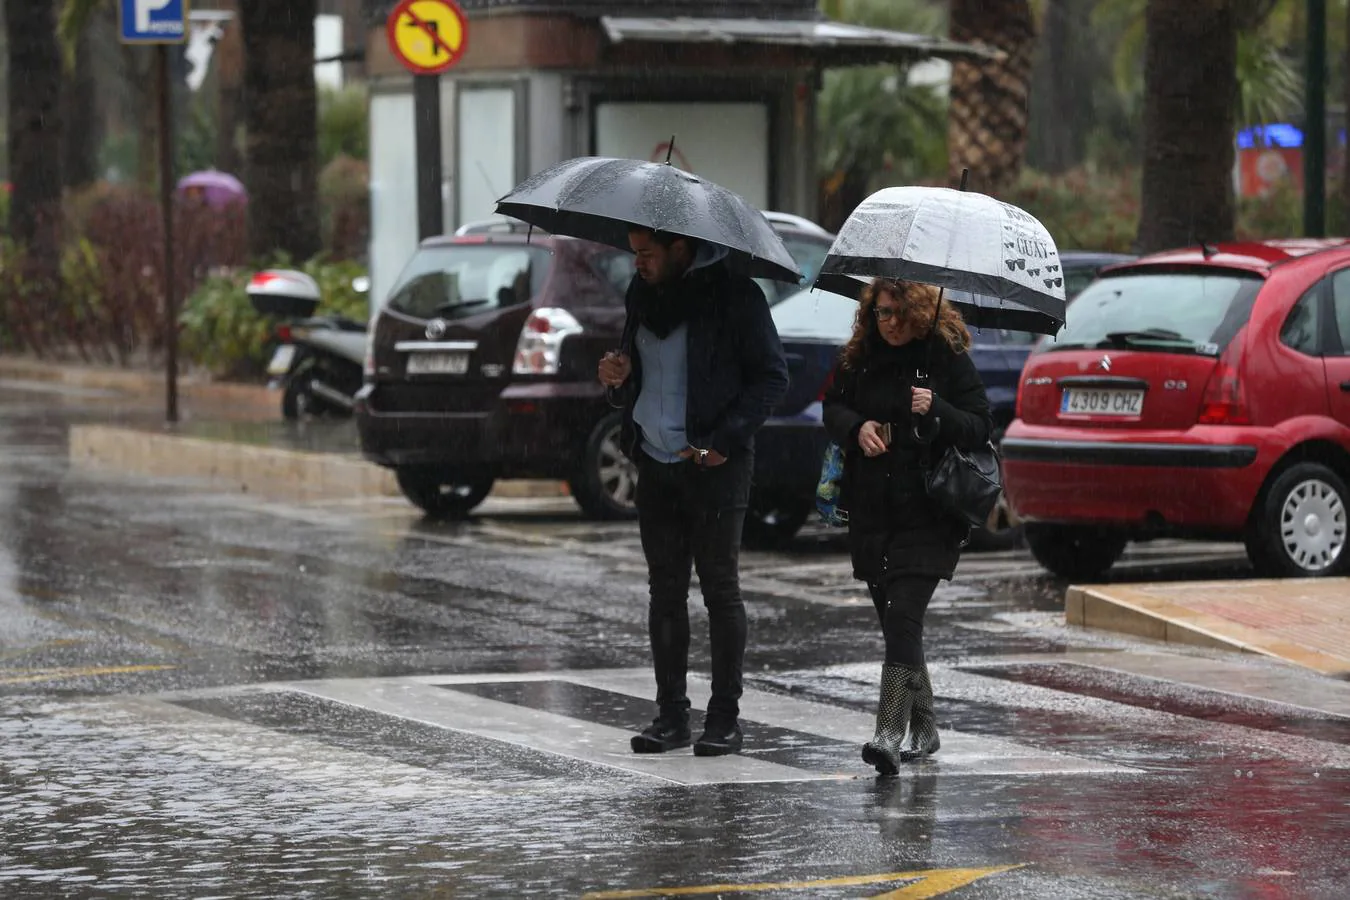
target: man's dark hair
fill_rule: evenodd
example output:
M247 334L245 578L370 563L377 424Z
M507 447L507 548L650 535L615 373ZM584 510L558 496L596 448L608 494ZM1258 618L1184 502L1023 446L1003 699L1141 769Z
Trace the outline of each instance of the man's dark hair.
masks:
M691 254L696 254L700 243L698 239L684 235L652 229L644 226L630 226L629 232L642 232L648 234L654 242L663 248L669 249L676 241L682 240L686 242Z

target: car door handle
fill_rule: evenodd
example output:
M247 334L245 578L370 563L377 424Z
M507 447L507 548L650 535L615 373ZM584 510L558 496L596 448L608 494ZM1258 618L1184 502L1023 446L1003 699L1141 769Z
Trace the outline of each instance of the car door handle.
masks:
M1341 391L1346 392L1350 392L1350 380L1339 383Z

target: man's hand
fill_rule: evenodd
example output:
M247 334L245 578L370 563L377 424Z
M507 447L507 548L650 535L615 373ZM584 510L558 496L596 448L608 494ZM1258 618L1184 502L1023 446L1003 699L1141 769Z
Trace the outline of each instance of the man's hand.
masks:
M912 401L911 410L914 415L924 415L928 413L932 407L933 395L932 391L928 389L914 387L912 390Z
M725 463L727 459L715 450L708 450L706 457L701 463L699 460L700 451L692 447L688 447L680 453L679 457L686 460L692 460L698 465L702 465L708 467L716 467Z
M611 351L605 354L599 365L598 372L599 381L605 386L616 388L621 387L627 380L631 374L632 368L631 360L627 354Z
M886 452L887 448L879 433L880 423L869 420L862 425L858 433L858 442L859 446L867 457L873 457L878 456Z

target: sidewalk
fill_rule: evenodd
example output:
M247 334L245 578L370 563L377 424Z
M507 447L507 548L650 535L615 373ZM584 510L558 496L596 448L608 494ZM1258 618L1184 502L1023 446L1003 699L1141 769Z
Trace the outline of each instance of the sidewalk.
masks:
M0 356L0 379L52 383L88 389L113 390L150 402L158 402L162 409L166 388L166 378L163 372L50 362L21 357ZM185 418L206 415L219 419L238 420L260 420L280 417L280 394L261 385L217 382L195 375L180 375L178 382L181 412Z
M1276 657L1334 677L1350 678L1350 578L1330 578L1145 584L1071 587L1066 596L1066 623L1121 632L1167 642L1241 651Z
M173 427L161 422L165 382L163 373L69 364L0 356L0 380L50 383L85 389L117 391L145 408L132 417L138 424L74 425L70 431L69 453L72 463L105 467L152 477L200 479L224 490L294 501L402 495L391 472L363 460L354 424L349 420L287 422L280 417L280 392L258 385L215 382L193 376L179 377L181 422ZM492 495L499 498L553 498L569 496L565 484L546 481L498 481ZM149 413L158 404L159 419ZM110 413L109 420L127 418Z

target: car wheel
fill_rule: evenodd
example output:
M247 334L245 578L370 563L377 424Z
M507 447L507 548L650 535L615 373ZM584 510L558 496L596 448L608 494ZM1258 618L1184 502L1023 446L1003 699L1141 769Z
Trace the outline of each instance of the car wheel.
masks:
M808 519L815 507L789 504L757 503L752 496L744 521L742 544L751 549L772 549L791 541Z
M1083 527L1031 523L1025 526L1025 537L1034 557L1041 565L1057 577L1071 581L1090 581L1099 578L1108 572L1123 552L1127 542L1124 538Z
M636 500L638 477L637 465L622 451L622 415L616 413L606 417L594 428L589 436L583 453L580 472L569 482L574 499L589 517L597 519L631 519L637 516Z
M992 511L984 527L972 530L969 548L975 551L991 552L1009 550L1022 546L1025 540L1024 530L1005 492L1001 492L996 505ZM996 447L1000 446L1005 428L997 428L992 438L992 442Z
M1024 529L1009 502L1006 494L1002 493L985 526L972 531L970 545L971 550L989 552L1010 550L1021 546L1025 540Z
M491 491L494 481L493 476L458 476L444 469L433 467L404 467L396 470L396 480L406 498L425 512L428 517L438 519L463 518L483 502Z
M1249 558L1261 574L1279 577L1318 577L1338 574L1350 568L1350 552L1347 548L1347 504L1350 499L1345 480L1331 469L1319 463L1301 462L1281 472L1270 485L1254 514L1246 541Z

